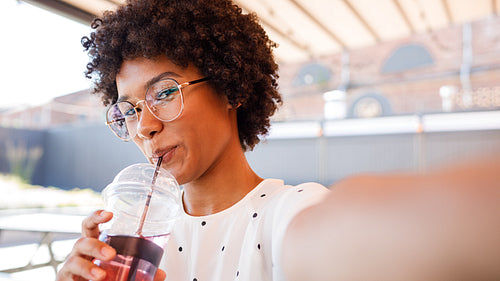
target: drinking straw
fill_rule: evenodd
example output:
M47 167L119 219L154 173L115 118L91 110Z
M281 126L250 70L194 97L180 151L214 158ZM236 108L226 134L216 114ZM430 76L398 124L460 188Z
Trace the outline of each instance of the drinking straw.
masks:
M137 235L142 236L142 231L147 213L148 211L151 200L152 195L157 176L158 175L162 160L162 157L159 157L156 166L152 180L151 187L151 189L149 193L144 207L139 226L136 232Z

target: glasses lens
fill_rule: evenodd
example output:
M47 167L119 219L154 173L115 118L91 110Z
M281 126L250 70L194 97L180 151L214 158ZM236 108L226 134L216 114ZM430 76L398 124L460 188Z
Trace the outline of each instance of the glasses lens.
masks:
M128 102L118 102L110 107L107 112L107 120L109 126L117 136L125 140L130 140L136 133L136 127L137 115L133 105Z
M164 79L157 82L150 87L147 92L145 97L146 103L151 112L159 119L163 121L170 121L176 119L182 111L183 104L181 92L179 88L179 84L175 81L171 79Z

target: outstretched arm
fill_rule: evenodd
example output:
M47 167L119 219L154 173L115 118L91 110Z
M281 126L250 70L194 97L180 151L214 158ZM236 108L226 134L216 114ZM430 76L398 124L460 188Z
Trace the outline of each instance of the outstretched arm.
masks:
M351 177L333 186L330 194L319 204L306 210L297 216L289 227L284 243L284 265L289 281L308 280L350 280L416 280L500 280L500 201L500 156L448 167L426 175L371 175Z

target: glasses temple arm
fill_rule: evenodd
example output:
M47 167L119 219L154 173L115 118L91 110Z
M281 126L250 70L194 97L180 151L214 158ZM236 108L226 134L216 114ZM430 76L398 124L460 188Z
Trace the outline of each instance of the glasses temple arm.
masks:
M205 77L200 79L199 79L188 82L183 83L179 85L181 88L184 87L202 82L207 81L211 79L211 77Z

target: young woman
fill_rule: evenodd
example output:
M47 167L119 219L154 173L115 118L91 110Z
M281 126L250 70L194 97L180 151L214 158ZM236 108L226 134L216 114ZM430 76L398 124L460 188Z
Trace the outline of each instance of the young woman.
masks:
M125 140L132 140L153 164L162 156L162 167L170 171L184 187L183 200L184 212L173 232L155 280L285 280L283 266L290 280L499 280L500 244L500 196L500 158L425 175L379 177L375 176L355 177L342 182L323 200L327 191L322 185L308 183L293 187L287 186L280 180L260 178L247 163L244 152L253 148L269 130L269 119L282 101L277 89L277 66L272 55L273 45L253 15L243 15L240 9L227 0L137 0L104 15L93 23L95 31L81 41L91 56L87 76L95 79L95 92L101 94L108 108L107 121L114 134ZM112 213L97 211L84 221L82 233L56 280L103 280L105 273L92 263L92 259L111 260L116 254L115 250L99 240L99 224L111 219Z
M104 104L108 105L107 122L117 136L125 140L132 140L153 164L162 156L162 167L172 173L184 188L183 197L184 213L174 229L155 280L179 280L284 280L281 243L289 223L298 213L320 200L328 189L318 184L308 183L293 187L285 185L282 180L260 178L247 163L244 152L253 148L268 131L271 117L282 100L277 90L277 65L273 59L272 48L276 46L267 36L254 15L244 15L240 9L228 0L142 0L129 2L114 12L108 12L93 23L94 32L81 40L92 59L87 68L87 76L95 79L95 92L102 95ZM82 235L58 275L58 280L103 280L105 272L92 263L92 259L111 260L116 253L111 247L98 240L98 225L109 220L113 214L98 210L84 221Z

